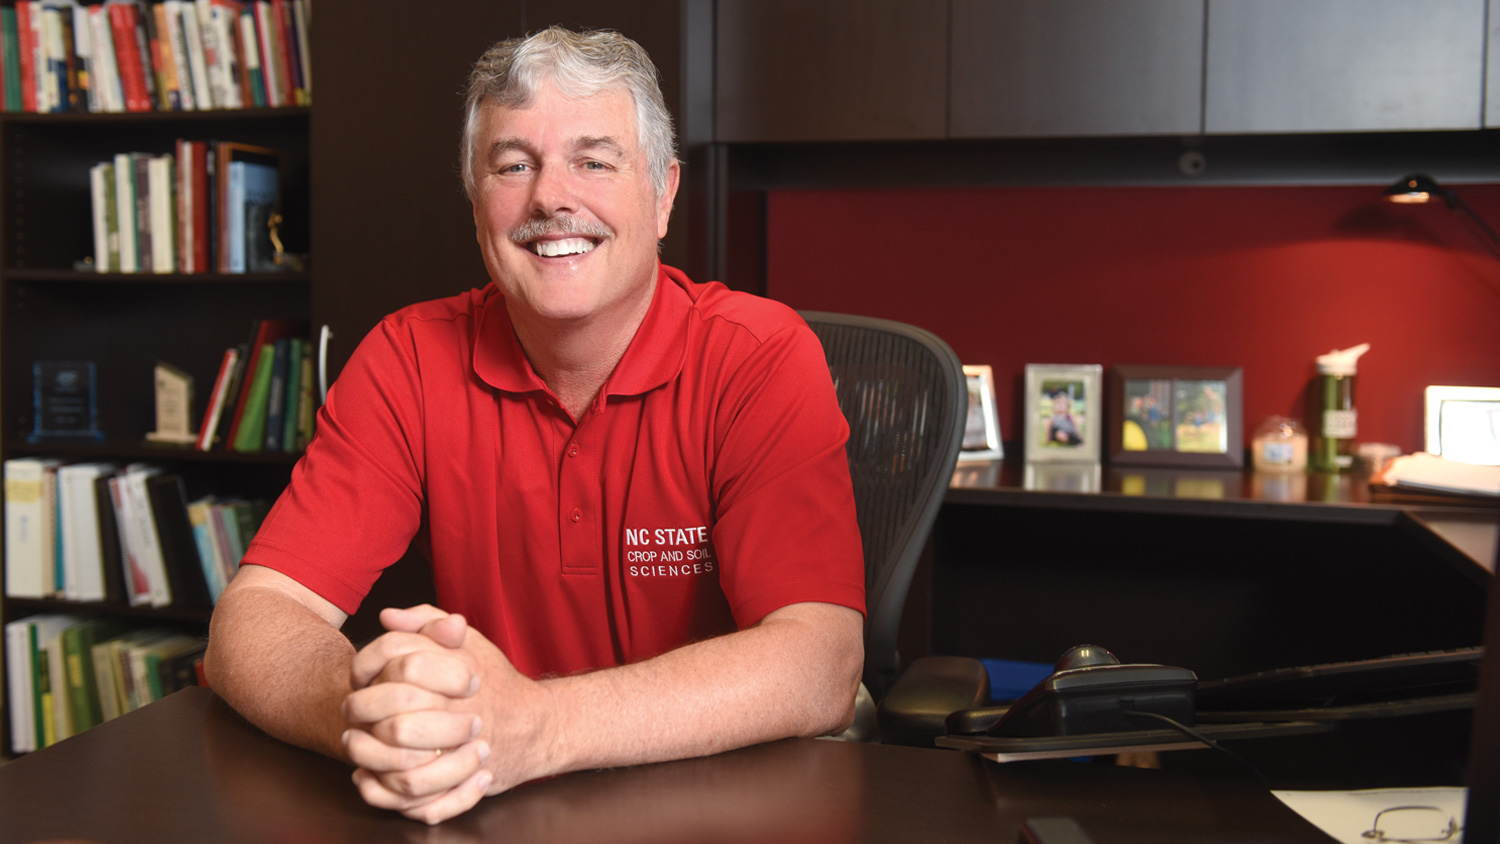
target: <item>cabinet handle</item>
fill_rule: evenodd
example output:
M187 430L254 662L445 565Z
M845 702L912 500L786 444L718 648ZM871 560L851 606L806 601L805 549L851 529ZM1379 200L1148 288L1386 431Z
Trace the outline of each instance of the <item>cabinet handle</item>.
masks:
M329 384L327 373L328 353L329 343L332 337L330 326L324 323L320 328L318 344L318 376L319 398L320 404L326 402Z

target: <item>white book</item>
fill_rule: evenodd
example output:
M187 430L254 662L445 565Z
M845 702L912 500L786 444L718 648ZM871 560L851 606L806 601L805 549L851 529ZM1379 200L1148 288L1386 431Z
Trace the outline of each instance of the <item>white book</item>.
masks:
M239 31L241 47L240 60L245 63L246 72L252 80L251 85L255 87L254 79L257 71L261 71L261 76L264 80L264 72L261 66L260 45L253 11L248 10L239 16ZM256 105L253 92L250 101L245 102L244 107L249 108ZM271 102L267 93L267 103ZM266 87L262 83L261 88Z
M211 67L211 77L220 86L215 93L215 102L226 108L240 108L245 106L241 93L238 73L240 61L238 44L238 20L233 11L227 8L212 4L210 0L198 0L200 22L209 21L205 31L205 44L207 49L209 33L212 33L213 59Z
M203 272L204 268L195 265L196 243L193 222L195 208L192 178L198 171L194 161L193 145L185 140L178 140L177 145L175 184L176 194L176 229L178 237L178 271L185 273Z
M177 237L175 216L174 161L171 155L150 156L147 166L152 260L151 267L154 273L176 273Z
M94 262L96 271L102 273L110 272L110 258L109 195L109 186L106 181L113 179L112 163L99 163L90 168L90 188L94 250Z
M53 541L52 523L46 507L44 485L48 464L55 467L59 461L41 458L12 458L4 462L3 469L5 484L5 555L6 595L17 598L41 598L49 595L48 586L52 579L47 570L47 549Z
M106 598L103 539L99 518L95 481L116 471L116 467L107 462L69 464L58 469L62 545L65 575L64 594L69 601L102 601Z
M94 52L93 73L91 77L91 87L97 90L100 112L121 112L125 110L123 90L113 46L112 30L105 6L101 5L87 7L87 14Z
M261 56L260 66L264 75L267 103L271 107L280 107L289 104L284 101L283 94L284 81L281 75L281 67L276 58L275 46L279 37L277 30L278 18L268 0L255 0L253 6Z
M88 77L89 83L86 93L86 100L84 104L89 112L98 112L103 110L98 99L97 71L94 65L94 57L92 27L86 7L74 5L71 9L74 44L74 52Z
M5 625L6 663L8 703L12 749L18 754L36 750L33 676L31 669L31 618L8 622Z
M116 183L116 216L119 235L120 272L138 272L140 268L140 257L137 253L137 234L135 172L134 162L130 153L117 153L114 157L114 167Z
M41 42L38 46L41 60L35 67L38 111L43 113L55 111L65 96L59 76L54 70L54 66L65 61L60 13L59 9L43 6L39 3L33 7L32 20L37 23L32 26L35 31L39 25Z
M149 572L141 549L145 540L141 537L139 521L135 514L134 497L130 492L129 475L151 470L144 464L131 464L109 481L111 500L115 511L116 525L121 545L121 561L127 598L131 606L152 605L152 598Z
M126 472L126 493L129 499L130 515L134 522L134 537L138 543L137 554L147 582L150 604L155 607L169 606L173 599L165 568L165 563L147 488L148 479L160 473L160 467L145 466Z
M179 13L185 45L186 56L192 75L194 98L197 108L203 110L213 109L220 104L214 99L197 7L192 2L182 2Z

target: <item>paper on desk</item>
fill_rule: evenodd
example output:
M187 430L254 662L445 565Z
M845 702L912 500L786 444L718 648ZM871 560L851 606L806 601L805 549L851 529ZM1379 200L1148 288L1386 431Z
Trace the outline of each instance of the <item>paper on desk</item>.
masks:
M1440 491L1495 496L1500 494L1500 466L1480 465L1459 462L1423 452L1392 459L1375 480L1384 484Z
M1367 837L1365 833L1375 829L1376 814L1399 807L1432 807L1440 811L1432 816L1446 815L1462 827L1468 790L1460 787L1435 787L1344 791L1299 791L1273 790L1273 795L1314 825L1342 844L1366 844L1380 839L1372 835ZM1441 839L1461 844L1462 832L1450 839Z

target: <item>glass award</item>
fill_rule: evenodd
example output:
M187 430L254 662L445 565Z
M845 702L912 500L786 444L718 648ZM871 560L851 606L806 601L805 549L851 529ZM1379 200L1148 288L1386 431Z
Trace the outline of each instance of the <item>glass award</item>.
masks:
M34 384L33 408L34 414L33 430L28 438L33 443L55 441L98 442L104 438L98 427L96 368L94 362L38 361L33 364Z

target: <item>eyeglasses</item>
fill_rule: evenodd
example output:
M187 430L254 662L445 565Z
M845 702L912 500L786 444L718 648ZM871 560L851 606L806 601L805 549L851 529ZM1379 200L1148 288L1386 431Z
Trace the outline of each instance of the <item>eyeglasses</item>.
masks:
M1463 828L1450 813L1433 806L1399 806L1385 809L1377 813L1370 829L1362 833L1362 837L1379 842L1391 842L1395 844L1417 844L1421 842L1441 842L1453 840Z

